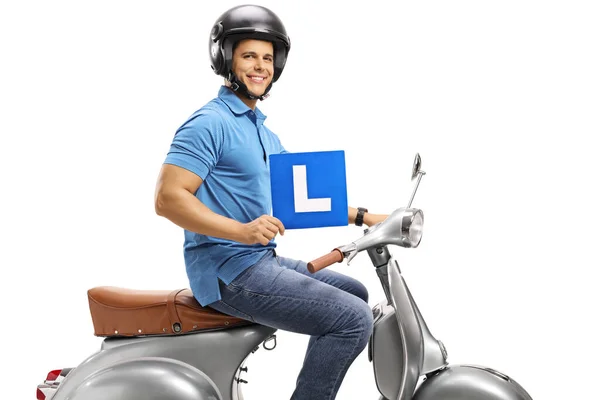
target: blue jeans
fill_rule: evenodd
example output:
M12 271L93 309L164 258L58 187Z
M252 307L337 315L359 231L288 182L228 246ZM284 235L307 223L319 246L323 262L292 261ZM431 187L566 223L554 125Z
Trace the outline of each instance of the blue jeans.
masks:
M279 329L311 336L302 367L291 400L334 400L349 367L366 346L372 332L373 320L371 308L368 304L368 292L360 282L337 272L325 269L311 275L305 262L282 257L270 252L264 257L237 277L228 285L220 282L222 300L208 305L220 312Z

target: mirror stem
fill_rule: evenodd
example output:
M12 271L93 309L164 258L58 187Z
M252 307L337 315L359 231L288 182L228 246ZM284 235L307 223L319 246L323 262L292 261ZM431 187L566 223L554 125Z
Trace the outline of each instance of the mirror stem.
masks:
M407 208L410 208L414 199L415 196L422 177L425 173L425 171L419 171L417 176L417 180L411 196L408 204Z

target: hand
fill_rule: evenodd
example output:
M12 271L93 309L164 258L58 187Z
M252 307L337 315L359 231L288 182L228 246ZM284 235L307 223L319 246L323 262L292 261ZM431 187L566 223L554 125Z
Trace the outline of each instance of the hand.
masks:
M254 244L259 243L266 246L277 234L278 232L283 236L285 229L281 221L274 217L267 215L262 215L262 216L248 223L244 224L244 233L241 242L247 244Z

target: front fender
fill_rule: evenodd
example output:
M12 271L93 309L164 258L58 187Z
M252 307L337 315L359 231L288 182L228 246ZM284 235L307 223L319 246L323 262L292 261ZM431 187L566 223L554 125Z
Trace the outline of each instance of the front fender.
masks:
M518 383L507 376L490 368L466 365L456 365L447 367L427 378L419 387L415 393L413 400L436 400L440 399L449 400L532 400L530 396Z
M216 386L208 376L201 371L189 365L176 360L159 357L145 357L128 360L114 364L95 372L87 377L67 393L61 393L60 388L56 394L56 398L62 398L70 400L212 400L223 400Z

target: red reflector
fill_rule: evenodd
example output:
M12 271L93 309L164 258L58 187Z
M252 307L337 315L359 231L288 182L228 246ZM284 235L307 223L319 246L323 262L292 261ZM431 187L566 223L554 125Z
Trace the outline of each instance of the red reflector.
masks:
M62 370L53 370L48 373L46 380L51 381L53 381L57 379L60 374Z
M41 391L38 387L36 395L37 399L38 400L45 400L46 398L46 397L42 391Z

